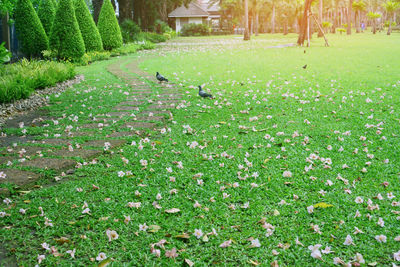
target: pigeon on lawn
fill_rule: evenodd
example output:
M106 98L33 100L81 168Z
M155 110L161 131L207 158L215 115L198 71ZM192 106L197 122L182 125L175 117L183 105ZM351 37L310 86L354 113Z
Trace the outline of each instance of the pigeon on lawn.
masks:
M156 72L156 77L158 81L163 82L163 81L168 82L168 81L169 80L164 77L158 72Z
M203 90L201 86L200 85L198 86L199 90L199 96L203 97L204 98L208 97L211 98L212 98L212 95L207 93L204 91Z

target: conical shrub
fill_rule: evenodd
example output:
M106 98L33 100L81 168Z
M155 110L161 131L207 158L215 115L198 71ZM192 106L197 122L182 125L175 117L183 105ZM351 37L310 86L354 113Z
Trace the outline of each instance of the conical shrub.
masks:
M55 15L56 9L54 5L54 0L41 0L37 13L40 20L45 31L47 36L49 36L51 31L51 29Z
M110 0L104 0L99 16L98 23L98 27L101 37L103 44L103 48L107 50L111 50L115 48L118 48L122 46L122 37L119 25L112 5Z
M37 14L34 9L30 0L18 0L15 11L14 15L16 28L19 40L21 44L21 50L26 56L30 57L34 57L41 56L41 52L48 49L48 39L44 29Z
M79 26L84 42L87 51L98 51L103 50L102 42L101 39L100 34L86 4L84 0L75 0L75 15L78 22Z
M78 23L75 16L75 12L73 7L72 0L59 0L58 6L53 24L52 30L50 36L50 48L56 52L59 58L63 59L67 59L78 60L84 55L85 51L85 47L84 43L79 27Z

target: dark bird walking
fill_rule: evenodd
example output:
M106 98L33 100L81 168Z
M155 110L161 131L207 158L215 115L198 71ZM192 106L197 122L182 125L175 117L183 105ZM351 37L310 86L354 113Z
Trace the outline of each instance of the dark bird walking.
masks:
M302 67L304 69L306 69L307 68L307 64Z
M163 81L168 82L168 79L167 79L158 72L156 72L156 77L158 81L163 82Z
M199 96L203 97L204 98L208 97L211 98L212 98L212 95L207 93L204 91L203 90L201 86L200 85L198 86L199 90Z

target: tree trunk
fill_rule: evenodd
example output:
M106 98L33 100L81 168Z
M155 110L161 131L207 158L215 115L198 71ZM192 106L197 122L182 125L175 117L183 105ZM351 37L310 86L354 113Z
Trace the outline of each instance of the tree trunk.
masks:
M284 26L284 30L283 34L286 35L288 34L288 19L285 19Z
M256 10L255 15L255 36L258 36L259 34L259 14L258 10Z
M356 33L360 33L360 22L361 20L360 15L360 11L356 11L355 14L355 19L356 29Z
M119 21L122 22L126 19L131 19L132 17L133 6L131 5L132 1L126 0L118 0L119 8Z
M376 19L373 19L373 34L376 34Z
M334 18L333 22L332 33L336 33L336 29L339 25L339 14L338 5L338 1L336 0L335 3L335 9Z
M318 23L322 26L323 6L323 0L319 0L319 8L318 19ZM319 29L318 33L318 37L322 37L323 35L321 31Z
M244 40L250 40L249 28L249 24L248 9L248 0L244 0L244 7L245 15L244 13L245 17L244 15L245 24L244 35Z
M162 0L162 3L160 4L159 13L160 17L162 21L167 22L168 20L167 2L167 0Z
M275 4L273 4L272 8L271 23L271 33L275 33Z
M103 0L92 0L93 10L93 16L94 20L96 23L97 25L99 15L103 2Z
M352 16L352 6L353 0L349 0L348 10L347 15L347 35L351 35L351 26L352 18L351 20Z
M308 12L309 12L312 0L305 0L303 16L301 20L299 35L297 42L297 44L303 46L304 44L305 38L307 37L308 21Z
M389 16L389 25L387 33L387 35L390 35L391 34L392 20L390 14Z
M11 43L9 26L8 21L9 23L9 14L7 13L2 17L4 18L1 18L2 14L0 14L0 19L2 19L2 39L5 43L5 48L11 52Z

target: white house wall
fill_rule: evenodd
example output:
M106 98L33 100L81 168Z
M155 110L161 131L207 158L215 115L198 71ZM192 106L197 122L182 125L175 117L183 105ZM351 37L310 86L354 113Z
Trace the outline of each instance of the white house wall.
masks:
M202 24L203 19L200 17L189 17L188 19L188 23ZM178 18L177 16L176 21L176 31L177 33L180 32L184 24L182 24L181 18Z
M192 18L189 18L189 23L202 24L202 18L200 17L196 17Z

